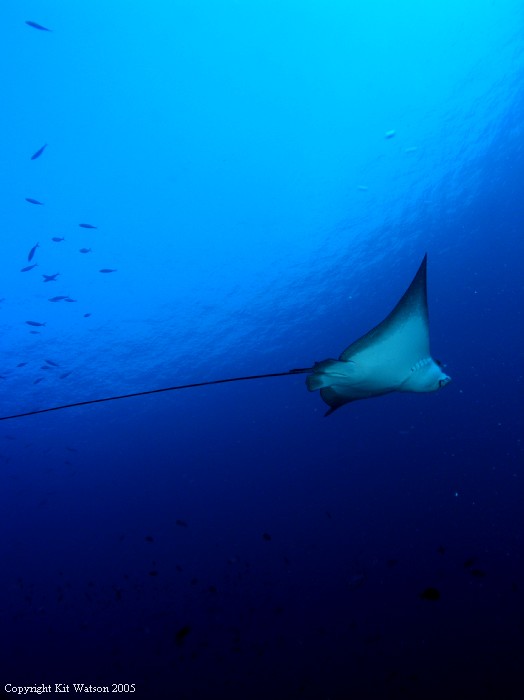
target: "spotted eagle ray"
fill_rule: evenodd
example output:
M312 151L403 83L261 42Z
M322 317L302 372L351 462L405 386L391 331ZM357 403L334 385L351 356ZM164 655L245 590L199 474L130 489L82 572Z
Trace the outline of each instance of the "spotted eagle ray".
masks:
M349 402L382 395L396 391L405 392L433 392L447 385L452 380L442 370L441 364L432 358L430 352L427 294L427 253L412 282L396 306L384 320L346 348L337 360L329 359L316 363L306 381L307 387L311 392L320 389L320 396L330 408L327 415Z
M127 394L87 400L0 417L0 421L93 404L184 389L234 382L301 374L308 374L306 385L310 391L320 390L321 397L330 408L325 415L329 415L345 404L356 400L378 396L397 391L404 392L433 392L447 385L452 380L443 372L441 363L432 358L430 352L427 295L427 254L423 260L412 282L396 306L384 320L346 348L338 360L330 359L315 363L313 367L293 369L287 371L213 380L148 390Z

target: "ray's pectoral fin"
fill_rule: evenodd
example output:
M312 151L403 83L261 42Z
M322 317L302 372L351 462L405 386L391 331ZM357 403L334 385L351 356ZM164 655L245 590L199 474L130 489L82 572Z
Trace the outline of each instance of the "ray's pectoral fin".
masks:
M425 256L411 284L396 306L385 319L366 334L346 348L338 360L329 359L315 364L306 380L308 389L312 391L320 389L321 397L330 407L327 416L341 406L355 400L383 395L394 391L409 392L431 392L440 389L451 381L440 365L433 360L430 354L426 272L427 260Z

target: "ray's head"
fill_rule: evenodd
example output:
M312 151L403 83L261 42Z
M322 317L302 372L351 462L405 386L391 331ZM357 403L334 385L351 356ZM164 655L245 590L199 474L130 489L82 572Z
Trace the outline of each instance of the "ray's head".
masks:
M439 361L428 357L416 363L411 369L410 377L402 384L400 391L426 392L432 392L437 391L450 383L451 379L443 370L443 364Z
M444 367L443 363L439 360L434 360L433 362L440 371L437 377L437 385L434 390L440 389L444 387L451 382L451 377L445 373L443 369Z

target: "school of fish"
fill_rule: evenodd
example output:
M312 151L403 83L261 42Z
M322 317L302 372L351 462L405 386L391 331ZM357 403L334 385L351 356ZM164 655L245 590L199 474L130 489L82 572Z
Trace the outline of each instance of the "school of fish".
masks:
M65 243L67 248L66 236L53 235L50 239L49 246L39 240L30 248L27 254L27 260L28 264L20 268L20 273L28 273L40 266L36 259L42 257L41 264L47 264L45 260L45 253L49 251L53 245ZM36 320L30 319L23 322L30 327L29 333L38 336L47 325L47 320L40 319ZM75 303L79 301L68 294L59 294L48 298L48 302L56 304L60 302L69 303ZM58 282L63 274L59 271L41 273L42 283ZM47 141L29 156L31 162L40 160L49 147ZM53 359L45 359L40 369L45 370L53 370L61 366ZM29 27L44 32L53 32L51 29L33 21L28 20L24 23ZM33 196L25 198L25 202L37 208L45 206L45 202ZM76 247L76 254L89 255L96 259L96 254L91 247ZM77 226L84 231L96 231L98 227L92 223L82 222ZM116 268L102 267L100 268L93 268L93 272L103 273L105 274L117 272ZM66 378L72 372L68 371L59 375L60 379ZM87 311L81 314L86 319L92 316L91 312ZM25 367L28 362L19 362L17 368ZM32 383L37 384L41 382L44 377L39 377ZM67 272L63 275L67 280ZM0 380L6 377L0 376Z

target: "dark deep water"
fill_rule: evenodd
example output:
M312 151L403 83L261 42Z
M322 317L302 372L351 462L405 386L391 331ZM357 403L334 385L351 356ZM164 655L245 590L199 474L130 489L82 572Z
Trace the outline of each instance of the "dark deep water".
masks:
M346 406L325 420L322 399L306 391L302 375L209 387L0 422L1 591L0 691L15 698L14 687L51 684L51 697L79 695L72 684L136 684L135 698L522 698L524 693L523 466L524 53L520 2L390 3L236 2L55 2L14 2L2 10L2 174L0 416L91 398L223 377L281 371L337 355L386 315L402 295L427 250L432 350L454 381L436 394L395 394ZM55 692L55 683L69 683L69 694Z

